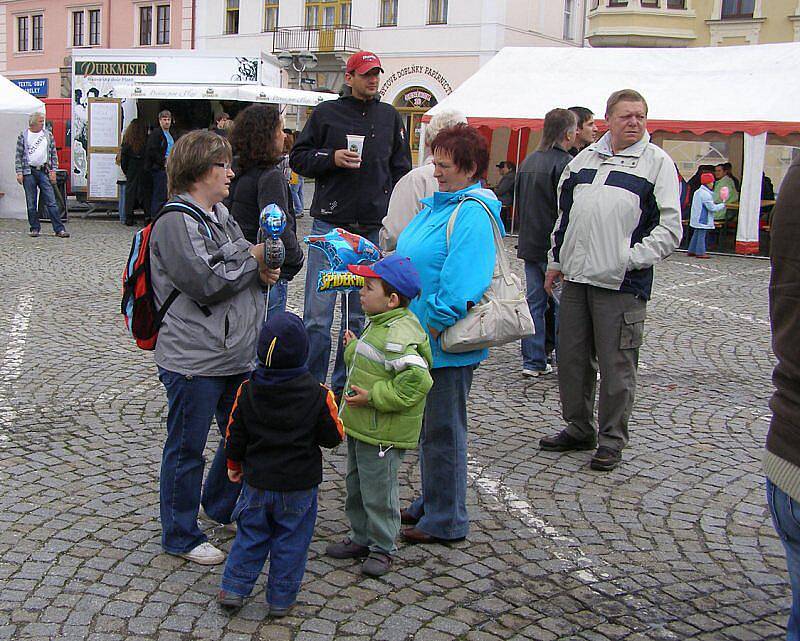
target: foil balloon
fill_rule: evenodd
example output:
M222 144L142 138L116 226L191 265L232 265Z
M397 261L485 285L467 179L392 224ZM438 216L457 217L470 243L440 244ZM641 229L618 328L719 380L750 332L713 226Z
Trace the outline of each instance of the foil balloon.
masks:
M262 209L259 219L259 242L264 242L264 256L266 265L271 269L278 269L283 265L285 258L285 247L280 237L286 226L286 216L279 206L275 204L269 204Z
M363 237L340 228L336 228L323 235L312 235L305 237L304 242L308 244L310 249L315 249L324 253L330 265L330 270L320 270L317 288L318 292L330 292L349 291L359 289L364 285L364 278L353 274L347 270L347 266L353 264L372 263L381 259L381 251L375 244Z

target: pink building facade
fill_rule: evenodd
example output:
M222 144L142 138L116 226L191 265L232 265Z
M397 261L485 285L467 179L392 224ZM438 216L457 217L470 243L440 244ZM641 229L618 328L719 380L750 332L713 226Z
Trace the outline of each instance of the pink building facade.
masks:
M63 0L0 0L0 73L39 97L70 97L72 53L77 50L84 52L93 49L192 49L194 40L195 0L101 0L90 2Z

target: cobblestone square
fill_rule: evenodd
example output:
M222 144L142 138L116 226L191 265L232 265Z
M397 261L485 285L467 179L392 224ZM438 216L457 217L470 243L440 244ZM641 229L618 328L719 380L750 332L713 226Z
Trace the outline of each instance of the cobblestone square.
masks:
M356 563L324 558L324 546L347 532L344 508L345 447L326 453L317 527L299 603L288 618L273 622L265 616L264 576L240 613L230 617L214 603L222 566L207 569L161 553L158 514L158 477L167 403L150 354L135 348L119 315L120 277L133 231L109 220L71 221L72 239L57 239L46 224L42 238L28 238L25 220L0 220L0 639L89 641L288 640L471 640L754 640L783 638L790 593L782 549L768 517L760 459L770 415L772 357L767 303L768 261L728 257L696 262L680 252L658 267L649 310L629 445L622 465L609 474L589 471L590 452L559 454L538 451L537 439L561 428L557 378L522 379L518 344L496 349L476 373L470 405L470 536L453 546L401 547L393 571L380 581L362 576ZM403 504L418 485L417 458L407 456L400 476ZM290 309L301 311L303 273L290 286ZM211 541L229 550L232 534L220 527L210 529ZM307 216L299 221L298 236L311 227Z

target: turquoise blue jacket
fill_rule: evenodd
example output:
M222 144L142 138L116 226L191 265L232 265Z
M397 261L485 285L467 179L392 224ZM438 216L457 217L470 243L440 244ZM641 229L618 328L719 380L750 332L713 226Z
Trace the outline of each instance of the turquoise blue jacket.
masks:
M428 333L433 356L433 368L468 366L479 363L488 356L488 349L455 354L442 352L439 341L430 336L430 327L440 331L454 324L466 315L469 302L478 303L489 285L494 271L495 257L492 226L485 209L475 202L468 201L461 207L447 249L446 230L448 221L457 204L467 196L481 199L488 207L503 234L504 228L500 218L501 204L492 192L477 183L457 192L437 192L432 196L421 201L424 207L411 221L398 238L396 252L411 259L421 278L421 295L411 302L410 307Z

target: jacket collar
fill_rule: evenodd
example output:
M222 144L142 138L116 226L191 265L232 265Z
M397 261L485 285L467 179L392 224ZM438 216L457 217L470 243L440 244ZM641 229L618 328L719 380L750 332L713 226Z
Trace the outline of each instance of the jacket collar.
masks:
M420 202L426 205L433 206L440 206L449 203L454 203L462 200L471 194L469 192L482 189L481 182L477 182L461 190L454 192L436 192L430 197L421 200Z
M615 154L611 147L611 136L610 132L606 132L598 141L589 146L590 150L595 152L602 156L606 157L623 156L640 158L650 141L650 135L646 130L642 137L638 142L623 150Z
M388 311L372 315L368 315L369 323L377 325L383 325L401 316L405 316L407 307L399 307Z

